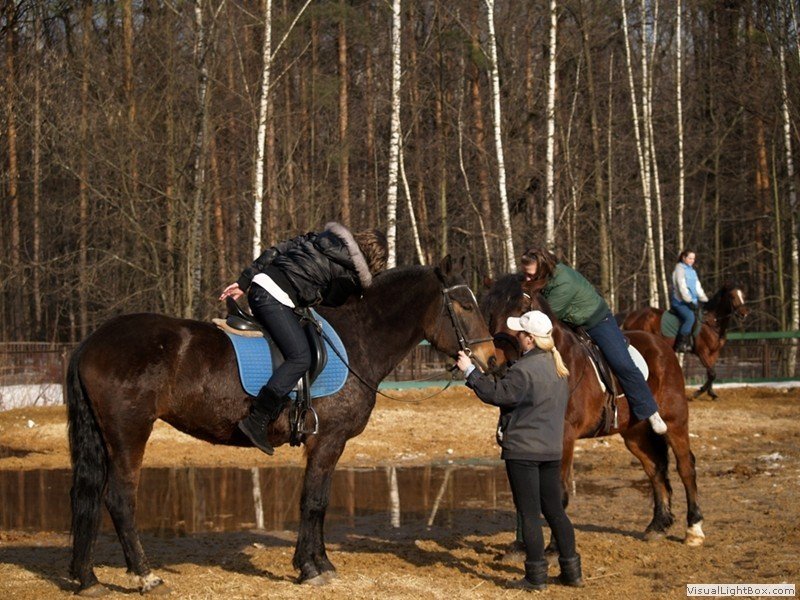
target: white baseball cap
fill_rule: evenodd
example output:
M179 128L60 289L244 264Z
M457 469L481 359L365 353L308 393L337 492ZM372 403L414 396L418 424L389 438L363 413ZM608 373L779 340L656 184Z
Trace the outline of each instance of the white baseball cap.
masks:
M541 337L549 335L554 327L550 319L545 313L535 310L526 313L519 317L508 317L507 322L508 328L514 331L524 331L533 335Z

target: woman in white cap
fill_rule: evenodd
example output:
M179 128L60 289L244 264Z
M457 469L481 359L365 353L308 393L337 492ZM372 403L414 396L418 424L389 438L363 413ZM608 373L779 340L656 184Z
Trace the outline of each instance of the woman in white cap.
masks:
M544 540L538 515L545 515L560 550L561 583L572 586L582 586L581 562L575 548L574 529L562 506L562 489L560 477L563 440L564 420L569 393L566 377L569 373L553 341L551 320L542 311L530 311L517 318L507 319L508 328L515 331L523 353L502 378L497 379L479 372L463 352L459 353L457 365L465 374L467 384L483 402L499 407L501 412L497 432L497 437L506 466L515 505L522 521L522 533L526 548L525 577L513 583L513 587L534 590L546 589L548 563L544 556Z

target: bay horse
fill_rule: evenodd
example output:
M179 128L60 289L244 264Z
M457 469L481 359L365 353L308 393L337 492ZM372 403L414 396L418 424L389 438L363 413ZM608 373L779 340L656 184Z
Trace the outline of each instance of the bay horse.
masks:
M100 504L104 500L120 541L128 570L138 579L141 594L157 588L164 582L150 570L134 520L137 489L145 446L157 418L181 431L211 443L243 447L253 446L236 426L247 414L252 401L240 383L233 346L225 333L212 324L154 314L132 314L110 319L84 340L71 357L67 377L69 435L73 474L71 494L73 547L70 571L83 595L101 595L108 590L98 582L93 569L93 548L101 522ZM335 394L314 400L319 420L319 433L306 439L306 466L300 508L300 522L293 562L302 583L324 584L335 576L335 568L326 555L323 528L333 472L348 439L363 432L376 401L377 386L419 342L426 338L437 350L454 357L460 349L471 350L476 362L491 365L494 361L494 345L472 292L448 256L438 267L412 267L393 269L378 275L360 299L352 299L340 308L318 310L339 334L346 349L350 371L344 387ZM289 441L290 429L287 408L269 429L269 442L276 447Z
M696 355L706 370L706 381L693 395L694 399L706 392L713 400L718 397L712 387L716 377L715 365L720 353L726 342L726 336L732 317L736 317L740 322L749 315L750 310L745 304L745 298L742 289L733 283L726 283L709 300L704 309L705 313L698 334L694 340L692 353ZM622 327L627 330L641 330L662 336L661 320L666 310L647 306L628 314L622 322ZM665 336L666 341L672 346L675 338Z
M540 310L548 314L553 323L553 339L570 373L568 378L570 393L565 419L561 478L564 496L564 507L568 504L576 439L596 437L619 433L631 453L638 458L651 482L654 508L652 519L645 529L645 539L661 539L675 520L671 510L672 489L668 476L668 445L676 457L678 472L684 486L687 500L687 526L685 544L697 547L704 542L703 517L698 504L695 459L690 447L688 424L688 404L684 391L684 379L680 365L670 346L661 338L639 330L624 332L632 344L642 355L649 366L648 386L652 392L668 430L664 436L655 433L646 421L632 420L627 401L622 395L618 399L618 422L607 431L603 428L606 391L601 388L588 351L571 329L558 321L537 289L543 282L523 282L519 273L501 277L491 287L481 300L481 307L491 332L495 335L498 363L519 356L519 349L506 324L506 317L520 315L531 310ZM555 540L551 538L548 554L556 552Z

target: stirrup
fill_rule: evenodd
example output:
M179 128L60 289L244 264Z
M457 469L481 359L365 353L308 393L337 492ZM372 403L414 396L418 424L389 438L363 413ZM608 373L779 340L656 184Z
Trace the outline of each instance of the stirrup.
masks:
M317 413L313 406L308 406L300 409L298 419L297 432L301 435L305 436L318 434L319 428L319 421ZM313 416L314 424L312 430L305 428L306 415L310 412Z

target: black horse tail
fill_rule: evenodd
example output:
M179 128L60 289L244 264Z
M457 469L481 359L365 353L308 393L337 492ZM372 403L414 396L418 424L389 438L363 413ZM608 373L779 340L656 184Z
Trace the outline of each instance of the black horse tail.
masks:
M107 452L96 420L81 380L79 370L79 363L85 344L81 344L71 356L66 378L69 439L71 459L73 468L73 481L70 494L72 513L71 533L73 540L73 552L70 570L71 575L84 581L84 576L91 572L93 546L99 530L101 519L101 502L107 478Z

